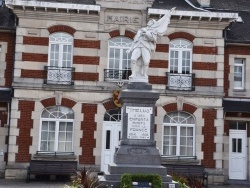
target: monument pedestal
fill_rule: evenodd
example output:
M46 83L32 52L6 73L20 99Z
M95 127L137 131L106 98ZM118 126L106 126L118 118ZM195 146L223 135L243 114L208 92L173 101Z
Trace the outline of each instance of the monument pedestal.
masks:
M137 174L157 174L162 177L163 187L169 188L169 184L173 184L171 188L179 188L178 184L172 181L172 177L167 175L167 169L161 165L161 159L159 151L156 147L154 139L155 121L154 122L155 114L155 104L159 97L159 93L152 90L152 86L148 83L136 82L128 83L127 89L120 92L119 98L122 104L122 138L120 146L114 156L114 163L110 164L108 170L101 179L102 185L119 188L122 174L126 173Z

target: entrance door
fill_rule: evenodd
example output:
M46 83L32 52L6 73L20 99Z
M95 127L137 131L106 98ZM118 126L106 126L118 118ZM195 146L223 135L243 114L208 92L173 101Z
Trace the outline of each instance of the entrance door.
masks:
M230 130L229 135L229 179L246 180L247 173L247 148L246 144L247 140L247 135L245 130Z
M108 171L108 165L114 161L114 155L115 151L118 146L120 142L121 136L121 123L119 122L114 122L110 121L108 122L104 122L103 126L103 130L102 137L103 138L102 145L102 152L101 167L101 171L106 172Z

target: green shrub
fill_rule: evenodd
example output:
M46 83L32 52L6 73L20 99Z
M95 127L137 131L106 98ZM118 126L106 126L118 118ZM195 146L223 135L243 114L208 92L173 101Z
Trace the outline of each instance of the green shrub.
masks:
M152 174L123 174L121 178L121 181L120 188L132 188L132 182L135 181L147 181L152 183L152 187L155 188L161 188L162 186L162 179L160 175Z

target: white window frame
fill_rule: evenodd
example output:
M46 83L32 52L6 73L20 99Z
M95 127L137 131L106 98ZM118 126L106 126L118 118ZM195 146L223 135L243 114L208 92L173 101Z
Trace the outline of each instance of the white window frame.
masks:
M193 43L185 39L175 39L171 41L170 40L169 47L169 72L175 74L190 74L192 73L192 59ZM184 66L183 63L183 58L184 60L183 54L185 52L186 52L190 54L189 63L189 71L187 71L184 73L183 72L182 70ZM173 60L176 59L177 59L178 69L177 67L177 72L170 69L173 67L174 63ZM178 57L172 57L172 53L174 53L174 52L178 53L177 56Z
M234 89L241 90L245 89L245 59L241 58L235 58L234 63ZM242 73L241 71L242 80L240 81L235 81L235 77L236 73L235 70L237 66L240 70L241 67ZM241 86L237 86L236 83L240 83Z
M61 32L55 32L57 33L52 33L49 37L49 45L48 62L48 66L65 67L72 67L73 57L73 41L73 36L67 33ZM52 57L51 55L52 45L59 45L58 57L58 64L56 65L52 65L51 62ZM65 65L63 65L63 47L65 46L71 46L71 50L69 52L71 57L70 58L70 63Z
M71 139L72 144L71 146L72 150L70 151L59 151L62 152L73 152L74 148L74 118L67 119L63 118L68 115L66 114L69 112L73 112L73 117L74 115L74 114L73 110L63 106L52 106L54 107L50 107L46 108L42 111L40 121L39 136L38 151L49 152L58 152L58 146L59 140L58 142L59 134L59 126L60 122L68 122L72 123L72 141ZM47 151L41 150L41 145L42 129L43 123L44 121L49 122L55 122L55 136L54 147L54 151ZM64 109L65 112L61 111L60 110L61 114L65 114L63 115L59 116L55 116L52 114L58 114L56 113L60 111L52 111L48 110L51 108L55 108L60 109L58 108ZM42 115L45 110L46 110L50 113L48 114L55 117L53 119L52 117L46 118L42 117Z
M169 118L171 119L169 120L173 122L168 122L163 121L162 134L162 155L165 156L174 156L172 157L181 156L185 157L188 155L181 155L180 152L180 146L181 148L180 142L181 134L180 136L181 130L181 128L186 128L190 127L194 129L192 130L193 138L192 144L193 148L192 156L187 156L190 157L195 156L195 142L196 138L195 131L195 119L192 115L185 112L179 111L175 112L171 112L165 115L164 120L168 118ZM164 128L166 127L175 127L177 128L176 141L176 155L171 155L165 154L164 149L164 136L165 138L164 132ZM194 122L192 123L184 123L188 121ZM175 115L177 112L177 116ZM174 115L176 116L171 116ZM193 119L188 119L191 118ZM174 136L176 135L171 135Z
M131 53L127 54L126 51L129 50L132 44L133 40L127 37L119 36L117 37L111 38L108 42L108 58L107 69L112 72L113 71L123 71L131 70ZM119 58L118 60L119 63L118 68L114 67L115 65L115 60L116 62L115 54L113 60L111 56L111 49L113 49L117 50L119 54ZM123 60L124 55L128 58L124 59L127 61L127 67L124 67L123 69ZM114 63L112 67L111 65L111 61L112 60L114 61ZM118 80L122 80L121 76L119 76Z

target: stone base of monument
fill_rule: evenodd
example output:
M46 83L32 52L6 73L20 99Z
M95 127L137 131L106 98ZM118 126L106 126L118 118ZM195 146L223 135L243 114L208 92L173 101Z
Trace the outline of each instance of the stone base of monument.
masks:
M166 176L167 172L166 168L162 166L150 165L118 165L113 163L109 165L109 172L106 172L103 176L99 176L100 181L101 185L102 188L107 187L120 188L120 186L121 176L126 173L133 174L157 174L161 176L162 178L162 187L165 188L179 188L179 186L177 182L172 181L172 177L168 175L167 174Z
M180 188L177 183L172 181L172 177L167 174L167 169L161 165L161 159L159 151L156 147L154 139L155 111L155 104L159 97L159 93L152 90L152 85L141 82L133 82L128 84L127 89L120 92L119 98L122 104L122 138L120 146L114 156L114 163L110 164L108 171L104 175L99 177L102 185L101 187L107 187L120 188L121 176L126 173L133 174L159 174L162 178L162 187L167 188Z

